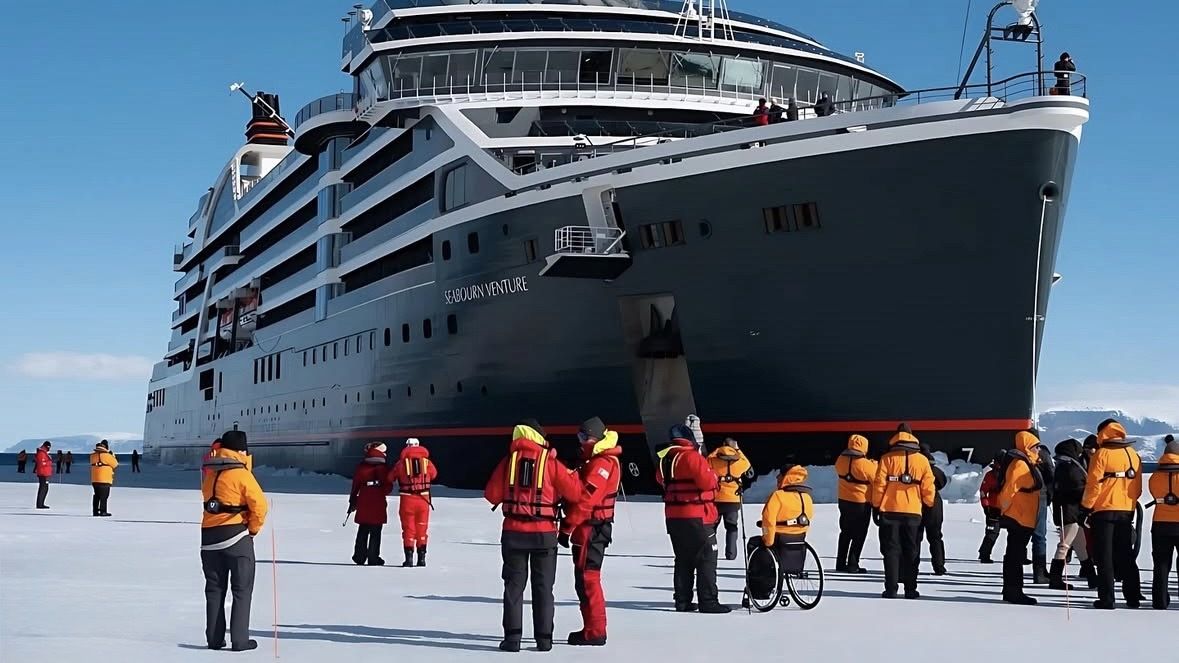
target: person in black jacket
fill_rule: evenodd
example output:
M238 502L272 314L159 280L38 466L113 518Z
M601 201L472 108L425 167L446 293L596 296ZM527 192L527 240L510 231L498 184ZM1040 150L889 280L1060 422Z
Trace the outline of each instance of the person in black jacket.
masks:
M943 502L940 492L948 483L948 479L942 470L935 465L930 446L925 443L920 443L921 452L929 461L934 476L935 494L935 501L932 507L923 507L919 538L925 537L929 545L931 563L935 575L939 576L946 575L946 556L943 536L944 508Z
M1047 530L1049 514L1049 507L1053 502L1054 476L1055 464L1047 447L1041 443L1039 450L1037 468L1043 479L1043 488L1039 494L1039 509L1035 528L1032 535L1033 565L1033 584L1049 584L1050 578L1047 563Z
M1056 79L1052 94L1059 95L1071 95L1071 89L1070 74L1076 71L1076 66L1068 52L1063 52L1054 66L1054 71Z
M1095 585L1096 581L1095 567L1088 554L1084 530L1080 522L1080 504L1084 493L1087 476L1087 461L1081 443L1071 438L1058 443L1055 448L1056 460L1053 495L1053 512L1054 522L1059 531L1059 542L1051 566L1049 588L1069 590L1074 589L1064 581L1063 576L1070 549L1075 553L1081 564L1080 576Z

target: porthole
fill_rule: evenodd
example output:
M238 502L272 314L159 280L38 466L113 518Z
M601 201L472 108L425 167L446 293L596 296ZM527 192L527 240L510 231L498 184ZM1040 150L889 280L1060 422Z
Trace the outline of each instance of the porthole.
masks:
M391 400L392 398L392 391L390 387L388 390L387 388L387 399Z
M702 238L710 238L712 234L712 227L710 222L706 220L701 220L699 223L699 233Z

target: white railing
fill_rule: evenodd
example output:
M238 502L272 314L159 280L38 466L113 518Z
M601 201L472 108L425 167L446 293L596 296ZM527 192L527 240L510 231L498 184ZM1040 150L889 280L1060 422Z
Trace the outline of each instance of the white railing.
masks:
M621 252L621 242L625 234L624 230L615 227L573 226L565 226L555 230L554 244L556 253L592 254L609 255Z

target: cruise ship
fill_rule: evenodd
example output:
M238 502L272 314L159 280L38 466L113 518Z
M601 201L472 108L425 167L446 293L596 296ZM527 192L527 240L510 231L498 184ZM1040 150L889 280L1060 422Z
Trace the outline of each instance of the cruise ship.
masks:
M148 385L145 444L149 458L180 464L196 462L224 429L247 430L257 464L349 474L371 440L396 448L411 435L430 447L445 486L481 487L521 417L536 417L561 450L572 445L579 422L596 415L622 434L628 491L653 488L653 450L688 413L699 414L707 438L734 437L763 474L787 462L829 462L854 432L882 447L902 419L924 440L954 456L998 448L1032 424L1036 367L1072 173L1089 105L1080 73L1061 81L1044 64L1039 20L1020 3L996 5L970 68L959 85L916 90L788 25L730 10L723 0L383 0L347 12L340 64L354 91L308 102L288 124L275 94L252 93L245 141L201 194L173 259L177 280L170 342ZM1025 72L995 81L992 60L1002 40L1005 52L1027 53ZM779 104L771 114L754 113L761 98Z

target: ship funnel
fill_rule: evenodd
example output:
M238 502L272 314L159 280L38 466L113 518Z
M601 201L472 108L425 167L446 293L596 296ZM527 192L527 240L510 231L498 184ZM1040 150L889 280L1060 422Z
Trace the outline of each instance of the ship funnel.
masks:
M252 106L252 116L247 124L245 134L248 143L255 144L286 145L288 139L287 128L280 115L279 95L259 91L255 96Z

